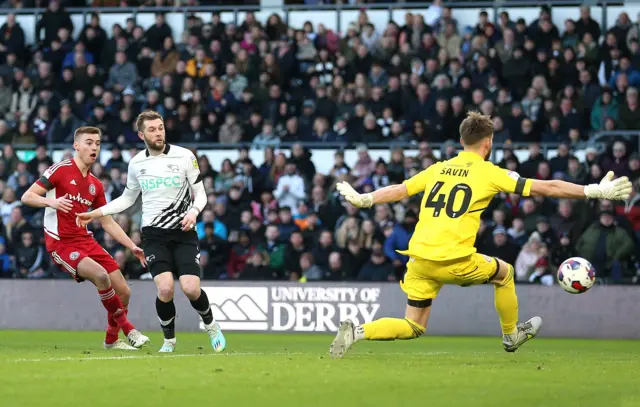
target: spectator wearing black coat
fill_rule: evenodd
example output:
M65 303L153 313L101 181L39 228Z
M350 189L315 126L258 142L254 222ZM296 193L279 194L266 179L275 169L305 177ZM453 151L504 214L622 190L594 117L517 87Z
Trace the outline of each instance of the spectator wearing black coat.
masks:
M510 239L505 229L501 226L495 228L492 233L493 238L482 253L490 256L499 258L510 264L514 264L520 251L520 247Z
M15 254L18 277L32 279L44 278L48 276L46 269L47 265L46 260L47 258L45 248L35 242L34 235L31 231L24 231L21 237L22 243L16 250Z
M307 252L308 247L305 243L301 232L296 231L291 234L288 243L285 248L284 259L284 272L282 277L286 280L289 280L292 274L299 276L301 272L300 265L300 258L303 253Z
M562 233L560 236L559 245L552 248L550 259L551 265L554 269L558 268L564 261L568 259L577 255L576 251L568 233Z
M214 233L214 227L212 222L209 222L204 225L205 233L205 237L199 243L202 250L208 251L208 265L210 266L209 273L203 277L206 279L219 279L221 275L226 274L226 265L229 259L230 245L228 241L215 234Z
M105 30L100 25L100 16L96 13L92 13L90 23L84 27L79 36L79 41L81 41L85 44L87 49L95 58L96 63L100 65L101 59L102 49L108 38Z
M315 264L323 268L327 268L329 261L329 254L336 250L334 243L333 235L331 231L326 230L320 233L320 237L313 250L313 256L315 260Z
M527 178L535 178L537 172L538 166L540 162L545 161L544 157L540 150L540 145L536 143L530 145L529 150L529 157L527 161L523 162L520 166L520 176Z
M8 14L6 21L0 28L0 54L2 62L6 57L7 53L14 53L21 61L24 57L25 47L25 34L19 23L17 23L15 14Z
M575 23L576 31L579 36L580 41L585 33L590 33L594 40L598 41L601 35L601 29L599 23L591 17L590 8L587 6L582 6L580 9L580 18Z
M265 252L255 251L248 258L246 264L238 277L239 280L272 280L277 279L276 270L269 266L268 256Z
M68 100L61 101L60 114L53 121L48 136L48 142L53 143L68 143L73 141L73 135L75 130L82 125L81 121L73 115L70 104Z
M378 241L375 241L372 247L371 257L369 261L365 263L358 273L358 280L363 281L395 281L395 269L392 263L384 254L382 242Z
M163 48L164 38L172 36L172 30L170 26L166 23L164 13L156 13L155 20L155 24L148 29L144 35L146 40L146 44L154 51L161 51Z
M54 38L58 37L58 31L60 28L64 28L73 33L73 23L71 19L70 14L61 7L59 0L50 0L48 9L43 13L41 19L37 22L35 33L36 41L41 42L44 47L49 47ZM42 30L44 30L44 38L42 38Z
M342 256L340 252L332 252L329 257L329 261L328 265L324 271L323 280L330 281L347 281L351 280L350 276L349 269L345 268Z

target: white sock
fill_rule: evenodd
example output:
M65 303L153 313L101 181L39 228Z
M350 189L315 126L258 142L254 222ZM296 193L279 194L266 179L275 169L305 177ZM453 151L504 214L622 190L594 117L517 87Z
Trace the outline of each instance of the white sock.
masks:
M518 335L517 335L518 333L517 328L513 333L507 334L502 334L507 337L512 340L516 340Z
M355 342L366 339L365 338L365 335L363 326L361 325L357 325L354 329L354 340Z
M216 322L215 317L210 324L204 324L205 326L209 327L213 326ZM204 323L204 321L202 322Z
M176 338L174 337L175 338L167 339L165 337L164 342L167 343L171 344L175 346L177 342Z

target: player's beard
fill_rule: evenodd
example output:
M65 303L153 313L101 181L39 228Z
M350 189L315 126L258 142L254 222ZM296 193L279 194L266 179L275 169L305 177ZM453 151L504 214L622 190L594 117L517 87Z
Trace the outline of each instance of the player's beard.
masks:
M159 141L158 142L148 139L145 135L145 143L148 149L157 152L161 152L164 150L165 146L165 140Z

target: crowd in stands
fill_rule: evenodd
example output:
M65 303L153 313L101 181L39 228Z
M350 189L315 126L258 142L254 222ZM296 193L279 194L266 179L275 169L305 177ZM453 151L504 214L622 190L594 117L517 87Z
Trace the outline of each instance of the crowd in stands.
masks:
M236 162L226 159L216 167L203 155L198 159L209 201L195 228L201 241L203 276L207 279L343 280L394 281L401 278L407 258L395 252L407 247L419 214L421 197L417 196L395 205L378 205L370 210L359 210L341 199L334 186L339 180L350 180L359 190L368 191L402 181L437 161L429 145L423 141L417 155L407 154L401 149L394 150L390 162L374 161L364 145L359 148L357 162L347 165L342 152L335 152L335 162L329 174L317 173L310 152L298 143L289 152L265 148L264 164L257 166L248 157L248 149L242 149ZM517 171L523 176L540 179L564 179L583 184L598 181L611 169L634 178L634 190L628 202L594 201L558 201L539 197L525 198L515 194L497 196L483 214L476 245L481 253L501 258L515 265L517 282L552 283L555 268L566 258L579 255L592 261L598 271L599 281L636 282L640 249L640 156L626 156L627 144L618 140L610 150L599 155L592 147L588 149L583 163L571 154L568 143L560 145L558 156L547 161L537 144L531 144L527 161L521 162L508 147L500 166ZM0 224L0 275L4 277L39 278L61 275L60 271L52 268L42 244L42 211L20 205L19 197L51 162L44 147L40 146L34 158L28 162L19 161L10 145L5 145L1 168L12 175L0 181ZM104 183L108 201L117 197L124 191L127 164L116 146L106 165L95 164L93 171ZM135 257L104 232L97 221L90 226L95 236L120 264L128 278L149 278ZM140 244L139 205L114 219ZM456 154L454 145L442 149L442 159Z
M437 161L428 144L445 142L440 159L455 155L459 124L468 110L478 110L494 117L496 143L531 142L530 157L521 163L508 147L500 165L537 179L561 178L580 183L597 182L608 169L633 178L635 188L630 202L570 202L499 195L485 212L476 244L481 252L514 263L518 281L549 283L553 270L563 259L577 254L592 261L604 281L635 282L640 233L639 157L633 152L634 144L620 138L600 154L591 147L582 162L572 154L595 131L621 129L640 130L638 87L640 83L639 28L622 12L615 26L603 33L586 6L560 30L550 20L551 9L542 7L539 19L528 25L503 11L496 26L481 11L475 27L458 26L454 11L435 2L424 15L407 13L405 21L374 27L363 10L343 35L307 21L303 27L287 27L277 14L262 23L250 12L241 25L225 24L215 12L209 22L189 15L182 43L176 44L162 13L146 32L131 19L105 32L96 13L77 39L71 37L72 21L55 0L36 26L37 44L25 44L23 30L11 14L0 30L0 143L4 144L0 167L0 276L38 279L62 274L50 266L42 241L42 212L20 205L20 196L51 163L46 145L71 142L74 129L84 123L102 129L104 143L115 143L109 162L92 168L112 200L123 192L127 166L121 150L140 151L134 119L141 110L152 109L164 114L169 143L215 142L227 145L242 144L265 150L265 164L254 165L243 148L238 161L210 162L204 154L199 156L209 200L196 229L201 239L203 276L212 279L355 280L393 281L401 278L406 259L394 251L406 247L420 209L419 196L396 206L381 205L361 211L342 201L333 187L336 181L349 178L363 192L403 180ZM309 150L298 143L290 150L279 150L280 142L354 142L360 145L357 162L347 164L339 151L330 174L317 173ZM132 256L93 224L95 236L120 264L129 278L148 278ZM419 147L418 156L395 149L389 162L373 161L364 144L382 141L414 142ZM140 240L138 211L115 216L136 242ZM548 160L539 150L538 142L561 142L558 156ZM21 162L12 145L37 144L34 157Z

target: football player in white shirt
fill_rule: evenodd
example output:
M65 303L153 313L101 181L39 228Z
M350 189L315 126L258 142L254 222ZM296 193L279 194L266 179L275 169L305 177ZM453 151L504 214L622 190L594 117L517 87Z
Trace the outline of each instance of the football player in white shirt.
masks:
M129 163L126 189L122 195L99 209L77 215L79 224L85 225L93 219L121 212L130 207L142 192L142 231L143 245L149 270L155 281L158 292L156 307L165 338L160 352L173 352L176 346L175 327L176 308L173 301L174 293L174 276L178 279L182 290L189 299L193 307L200 315L214 351L221 352L226 346L226 340L218 324L213 317L208 297L200 285L201 272L199 242L194 228L199 214L208 202L196 158L188 149L166 143L163 117L156 112L146 111L139 115L136 122L139 136L145 143L147 149L137 154Z

